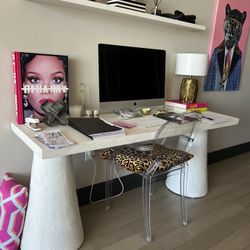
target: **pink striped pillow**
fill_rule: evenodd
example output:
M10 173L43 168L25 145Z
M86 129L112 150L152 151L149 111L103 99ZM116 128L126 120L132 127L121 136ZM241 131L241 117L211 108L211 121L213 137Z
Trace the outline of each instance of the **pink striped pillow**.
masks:
M2 181L0 185L0 249L17 250L20 244L20 236L22 232L24 223L25 215L25 210L27 206L28 200L28 192L27 188L17 183L17 181L13 178L7 172L4 176Z

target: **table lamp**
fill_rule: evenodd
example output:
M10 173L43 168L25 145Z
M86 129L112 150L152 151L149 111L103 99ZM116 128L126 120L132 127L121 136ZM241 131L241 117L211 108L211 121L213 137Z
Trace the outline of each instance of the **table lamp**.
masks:
M178 53L176 56L176 61L175 74L180 75L184 75L189 76L189 78L185 78L183 79L181 84L179 97L179 101L183 103L192 103L196 102L197 95L198 91L198 81L197 79L193 79L192 76L204 76L207 74L208 60L208 55L206 54L190 53Z

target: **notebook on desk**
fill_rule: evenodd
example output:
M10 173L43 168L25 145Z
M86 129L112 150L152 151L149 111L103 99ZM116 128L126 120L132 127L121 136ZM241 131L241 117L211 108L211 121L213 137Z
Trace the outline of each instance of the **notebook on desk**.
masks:
M124 135L125 135L124 129L122 128L107 122L99 118L69 118L68 125L87 136L92 139L97 139L109 136Z

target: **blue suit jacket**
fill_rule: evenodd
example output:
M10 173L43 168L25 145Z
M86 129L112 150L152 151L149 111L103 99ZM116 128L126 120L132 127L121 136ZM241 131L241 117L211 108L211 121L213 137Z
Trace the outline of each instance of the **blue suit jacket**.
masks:
M204 86L204 90L207 91L220 91L220 84L223 74L225 49L224 46L224 42L222 42L221 45L216 48L215 49L212 56L207 76L205 79ZM242 53L237 45L234 50L234 54L233 55L226 87L226 91L234 90L238 90L239 89L241 73Z

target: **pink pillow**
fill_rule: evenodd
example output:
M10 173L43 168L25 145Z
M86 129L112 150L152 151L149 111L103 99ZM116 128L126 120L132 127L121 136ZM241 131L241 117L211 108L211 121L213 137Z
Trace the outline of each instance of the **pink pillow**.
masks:
M20 236L22 232L24 223L25 215L25 210L27 206L28 200L28 192L27 188L17 183L18 182L7 173L4 176L2 181L0 185L0 249L13 250L17 250L20 244Z

